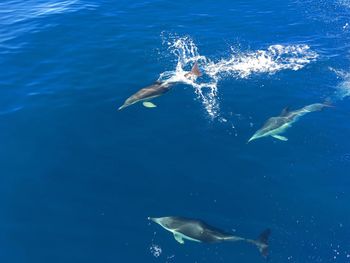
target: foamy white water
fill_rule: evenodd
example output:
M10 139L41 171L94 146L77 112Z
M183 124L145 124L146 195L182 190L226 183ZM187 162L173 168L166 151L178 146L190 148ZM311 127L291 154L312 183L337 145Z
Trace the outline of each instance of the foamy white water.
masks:
M225 78L247 78L254 74L273 74L282 70L300 70L308 64L316 60L318 56L316 52L311 50L309 46L301 44L297 45L270 45L266 50L246 51L238 51L232 48L228 57L213 60L199 53L198 48L190 37L170 37L163 41L168 45L170 52L174 54L177 58L176 70L164 72L160 75L159 80L165 80L177 82L182 82L191 85L198 97L202 102L211 119L220 116L220 108L218 100L218 85L219 81ZM194 62L198 62L200 69L204 75L196 80L189 80L183 76L190 69Z

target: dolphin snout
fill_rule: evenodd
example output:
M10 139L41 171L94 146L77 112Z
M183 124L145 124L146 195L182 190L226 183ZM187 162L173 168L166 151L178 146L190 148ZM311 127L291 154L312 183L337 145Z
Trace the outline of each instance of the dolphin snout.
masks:
M247 142L247 144L252 141L256 139L255 135L254 137L253 135Z
M148 217L148 220L152 221L158 224L161 224L161 218Z
M125 109L125 105L123 105L119 107L118 110L119 111L123 109L124 107Z

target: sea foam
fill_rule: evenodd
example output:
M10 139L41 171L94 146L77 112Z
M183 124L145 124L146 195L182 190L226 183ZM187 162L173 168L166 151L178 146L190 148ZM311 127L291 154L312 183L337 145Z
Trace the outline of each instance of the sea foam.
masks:
M250 51L242 51L232 48L226 58L212 59L200 54L196 45L190 37L175 37L171 36L163 38L163 42L168 45L168 50L176 57L177 61L175 70L171 71L167 71L160 74L159 80L166 80L182 82L192 86L199 99L201 100L209 116L212 118L218 117L220 110L218 99L218 84L220 80L228 78L234 78L238 79L247 78L254 74L274 74L282 70L299 70L317 59L318 55L315 51L312 51L308 45L301 44L293 45L282 45L278 44L269 46L265 49ZM200 79L195 80L189 80L184 77L184 73L190 69L194 62L198 62L203 75Z

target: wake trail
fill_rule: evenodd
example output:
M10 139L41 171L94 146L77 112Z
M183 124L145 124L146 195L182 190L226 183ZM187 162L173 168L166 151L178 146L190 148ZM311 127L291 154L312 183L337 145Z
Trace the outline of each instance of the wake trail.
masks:
M202 103L210 118L214 119L220 117L220 107L218 97L218 84L221 80L229 78L242 79L248 78L254 74L272 74L284 70L299 70L317 59L318 55L315 51L312 51L308 45L301 44L295 45L270 45L267 49L252 51L238 51L232 47L227 58L211 59L199 53L198 48L192 39L188 36L182 37L173 36L163 37L163 43L168 44L168 50L175 56L177 61L175 70L161 73L159 77L159 81L168 81L181 82L192 86L198 98ZM185 72L189 70L195 61L198 63L203 75L200 79L194 80L190 80L184 77Z

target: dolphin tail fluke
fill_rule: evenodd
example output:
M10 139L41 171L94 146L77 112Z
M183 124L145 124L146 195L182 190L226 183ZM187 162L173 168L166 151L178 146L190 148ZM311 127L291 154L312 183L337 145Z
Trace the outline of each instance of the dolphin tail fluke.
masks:
M270 229L266 229L260 234L258 238L255 242L255 245L258 247L259 251L264 258L267 258L268 256L269 251L268 240L271 233L271 231Z

